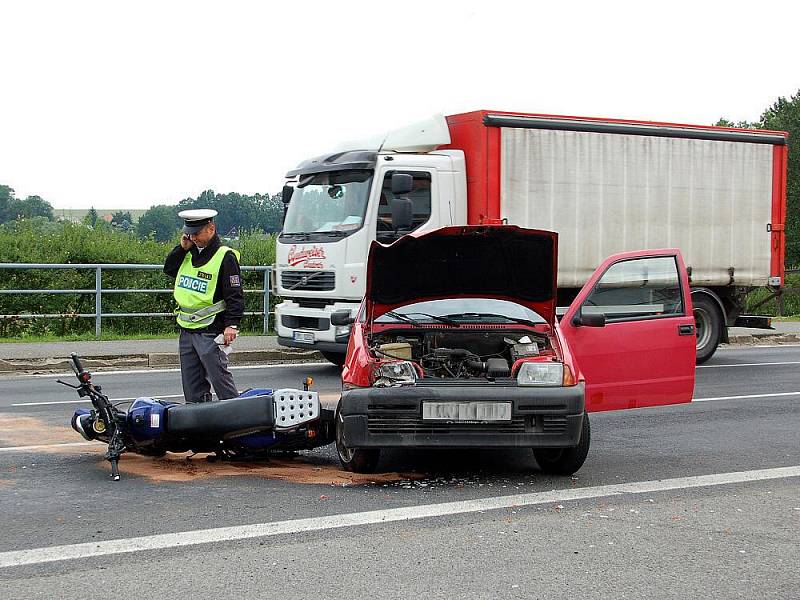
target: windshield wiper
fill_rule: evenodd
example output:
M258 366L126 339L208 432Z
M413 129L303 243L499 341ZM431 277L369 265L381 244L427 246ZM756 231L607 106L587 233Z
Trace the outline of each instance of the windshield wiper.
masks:
M447 315L451 317L474 317L478 318L487 317L497 317L511 321L520 324L533 326L537 324L536 322L526 319L493 313L478 313L466 312L464 313Z
M460 327L460 323L454 320L444 316L439 316L426 313L418 312L414 312L410 314L415 314L424 316L445 324L456 327Z
M385 313L385 314L390 316L400 321L406 322L413 325L418 326L422 324L414 319L401 314L394 311L389 311Z

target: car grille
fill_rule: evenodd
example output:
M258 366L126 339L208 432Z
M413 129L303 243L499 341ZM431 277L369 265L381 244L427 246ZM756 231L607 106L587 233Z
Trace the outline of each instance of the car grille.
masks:
M281 272L281 284L285 289L316 291L330 291L335 289L335 273L326 271L291 270Z
M526 433L525 419L521 417L514 418L510 421L500 422L477 422L473 423L443 422L432 422L413 416L368 416L368 431L373 434L405 434L438 435L469 433Z
M561 433L565 431L567 426L567 416L558 416L546 415L542 417L542 431L545 433Z

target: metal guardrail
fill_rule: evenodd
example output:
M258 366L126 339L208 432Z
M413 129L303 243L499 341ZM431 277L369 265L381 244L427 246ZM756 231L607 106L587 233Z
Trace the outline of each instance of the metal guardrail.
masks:
M90 269L95 271L95 287L84 289L50 289L22 290L0 289L0 294L11 295L52 294L60 295L67 294L95 294L95 313L22 314L0 315L0 319L17 318L53 318L78 317L95 319L95 334L99 339L102 329L102 319L112 317L142 317L165 316L173 317L174 313L103 313L102 308L102 294L143 293L172 293L173 289L152 289L144 288L124 289L116 288L110 289L102 287L102 270L163 270L163 264L63 264L29 263L0 263L0 270L29 270L40 269L45 270ZM268 333L269 327L270 277L272 266L241 266L242 271L264 272L263 285L260 289L244 289L244 293L259 293L263 295L263 310L256 312L250 311L243 314L247 316L263 316L263 333Z

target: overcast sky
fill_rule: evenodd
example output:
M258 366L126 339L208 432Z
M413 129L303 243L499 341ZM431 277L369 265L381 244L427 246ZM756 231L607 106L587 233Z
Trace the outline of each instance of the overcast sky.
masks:
M791 96L800 89L800 51L795 36L800 10L798 2L584 2L424 1L226 2L175 1L99 2L22 0L0 4L0 183L14 187L18 197L38 194L58 208L144 208L161 203L172 204L204 190L277 193L285 172L304 158L330 150L341 141L371 134L431 116L484 109L711 124L723 116L733 120L754 120L780 96Z

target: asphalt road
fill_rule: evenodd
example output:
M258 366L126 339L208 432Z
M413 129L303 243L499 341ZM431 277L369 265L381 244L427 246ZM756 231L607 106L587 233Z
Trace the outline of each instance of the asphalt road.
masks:
M457 452L387 452L380 469L403 474L343 486L331 447L307 453L293 461L231 468L176 460L166 466L129 456L122 458L122 482L111 482L101 456L91 445L62 446L83 440L66 428L77 397L47 376L0 378L0 566L0 597L158 597L181 594L191 597L283 597L480 598L625 597L800 598L800 346L728 348L697 370L696 400L692 405L592 414L592 448L586 464L573 479L540 475L529 451ZM333 397L340 386L336 369L322 364L235 370L239 388L296 386L308 374L322 394ZM97 375L96 380L112 398L180 395L177 371ZM46 549L26 554L32 565L11 552L65 545L50 563ZM44 443L48 448L19 448Z

